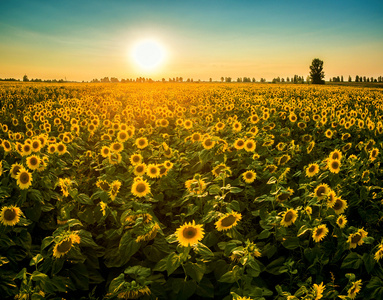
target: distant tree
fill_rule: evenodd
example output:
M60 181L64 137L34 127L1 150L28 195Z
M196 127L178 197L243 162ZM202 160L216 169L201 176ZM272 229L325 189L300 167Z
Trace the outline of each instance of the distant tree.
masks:
M286 79L287 82L290 82L290 78L288 76Z
M253 76L252 81L253 83L257 81L256 80Z
M110 81L115 83L120 81L115 77L111 77Z
M224 77L221 77L221 82L224 82Z
M352 79L350 75L348 78L348 82L352 82Z
M27 75L24 75L23 77L23 81L26 82L30 81L29 80Z
M314 58L310 67L310 77L313 84L323 84L325 83L323 79L324 79L323 65L323 61L318 58Z
M356 75L355 80L355 82L359 82L359 77L360 76Z
M342 74L341 78L341 82L344 82L344 79Z

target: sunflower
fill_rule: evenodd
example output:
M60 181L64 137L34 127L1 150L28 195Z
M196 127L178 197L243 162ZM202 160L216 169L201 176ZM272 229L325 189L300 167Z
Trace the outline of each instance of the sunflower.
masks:
M278 160L278 165L283 165L288 162L291 158L290 155L284 154L286 155L281 156Z
M31 154L32 153L32 149L30 144L28 143L24 143L22 147L22 154L23 156L27 156Z
M62 236L59 241L55 243L55 245L53 249L53 257L58 258L62 257L63 256L69 252L74 246L74 244L79 244L81 239L80 240L80 236L76 233L72 232L73 233L67 233Z
M359 245L359 246L363 244L364 243L363 238L367 237L368 233L362 229L358 229L358 231L349 235L347 242L348 243L350 244L349 248L352 249Z
M219 231L225 231L230 229L236 226L239 220L240 221L242 217L243 216L239 213L235 212L230 212L232 213L227 213L221 217L220 218L217 222L215 222L216 229Z
M341 164L339 160L336 160L328 159L327 164L328 167L330 172L333 173L337 174L339 173Z
M336 149L330 153L329 158L329 159L334 160L338 160L340 161L342 157L342 153L338 150Z
M241 131L242 127L242 125L239 121L235 121L232 125L232 129L234 132L238 132Z
M196 132L191 135L191 140L194 144L194 142L198 142L201 141L202 137L200 133Z
M214 146L216 142L214 141L212 141L211 137L205 137L202 142L202 144L203 148L208 150L214 147Z
M110 187L109 183L105 180L103 180L99 179L96 183L96 186L104 191L108 191L110 188Z
M173 165L174 164L170 161L168 160L163 163L164 167L168 170L172 169Z
M124 151L124 147L122 143L120 142L115 142L110 145L110 150L116 153L120 153L123 149Z
M326 184L321 184L315 188L314 193L315 196L318 197L319 200L323 199L330 191L330 189L328 185Z
M297 211L293 209L290 209L285 212L284 213L282 217L281 224L282 226L287 227L293 224L296 220L298 216L298 212Z
M146 171L147 175L151 178L156 178L160 176L160 169L158 165L154 164L149 164L147 167Z
M277 197L277 201L282 202L288 200L290 197L294 192L294 190L290 188L289 189L288 187L287 192L283 192L278 194Z
M125 142L129 137L129 135L127 131L125 130L120 130L117 134L117 138L119 142Z
M26 162L27 165L30 170L35 170L39 168L41 163L41 158L35 155L30 155L32 156L27 157Z
M319 242L327 235L329 231L326 225L324 224L317 226L313 231L312 236L315 242Z
M193 126L193 124L191 120L185 120L183 123L184 128L187 129L191 129Z
M195 244L202 240L204 236L204 230L201 225L196 225L194 219L193 222L186 223L178 228L175 233L178 241L181 246L187 247Z
M254 180L256 179L256 174L253 170L249 170L247 171L243 173L242 172L242 176L243 180L247 183L251 183L255 181Z
M360 292L362 285L362 280L358 280L358 281L352 283L351 287L348 289L347 293L347 297L351 299L355 299L356 295Z
M5 206L1 209L0 214L0 223L1 223L6 226L14 226L19 222L20 218L20 216L22 213L21 209L16 206L10 205L12 206Z
M237 139L234 143L234 145L233 145L235 149L240 150L244 148L245 144L245 143L244 139L241 138Z
M269 165L267 165L264 169L264 171L267 171L271 174L275 172L277 170L277 166L276 166L273 164Z
M11 165L10 173L12 178L16 179L17 177L18 172L23 168L23 165L22 165L18 163L15 163Z
M141 154L132 154L130 157L130 161L133 166L134 164L134 166L142 163L143 158Z
M131 191L132 194L138 197L143 197L150 193L150 187L149 183L146 180L140 179L135 180L132 186Z
M322 298L323 297L323 293L325 289L323 282L318 285L319 284L313 284L312 293L314 298L311 299L315 300L318 300Z
M312 163L314 164L309 164L309 165L306 169L306 176L309 177L309 178L314 176L319 173L319 165L316 163Z
M189 193L194 193L198 195L202 194L206 187L206 185L205 181L199 178L200 179L192 178L194 179L187 180L185 183L185 187L188 189Z
M136 176L142 176L146 173L147 167L145 163L140 163L134 166L134 170L133 171Z
M70 196L69 195L69 189L72 183L72 181L68 178L62 179L64 178L59 178L58 184L60 187L64 197Z
M383 256L383 242L381 242L378 247L378 249L374 256L374 259L378 262Z
M339 215L340 214L344 213L345 210L348 206L347 201L342 199L340 198L342 197L337 197L332 207L330 208L334 209L335 213Z
M32 143L31 144L31 148L33 152L37 152L41 150L41 141L38 139L33 139Z
M231 171L230 167L226 166L226 164L222 163L213 168L212 172L215 177L218 177L222 172L225 176L229 176L231 175Z
M24 167L21 167L16 177L17 181L17 185L18 185L20 189L27 189L32 185L33 177L32 179L32 174L27 171Z
M254 141L255 140L249 139L245 141L244 148L247 152L253 152L256 148L256 142Z
M1 159L0 161L0 176L2 176L3 172L3 165Z
M67 148L65 144L61 142L59 142L56 146L57 151L59 155L62 155L66 153L67 152Z
M345 216L343 215L341 215L337 218L336 223L340 228L344 228L347 223L347 220Z
M379 149L377 148L372 148L372 149L369 154L369 159L372 163L375 159L376 160L377 157L379 153Z
M146 148L148 145L148 141L146 137L140 137L142 138L137 138L135 142L135 145L138 147L136 148L142 149Z
M225 125L223 122L218 122L215 126L215 130L218 131L220 131L224 129Z
M333 137L333 131L331 129L327 129L325 132L325 136L330 139Z
M315 141L311 141L308 146L307 149L307 154L311 153L311 152L313 149L315 145Z
M111 151L109 147L107 146L102 146L101 151L101 156L105 158L107 158L109 155Z
M108 156L109 163L112 164L112 165L121 163L122 159L122 157L120 153L112 152L110 152L110 154Z
M327 205L328 207L332 207L335 203L337 198L335 191L331 190L330 191L327 195Z
M111 183L110 188L110 189L108 193L112 201L115 200L116 197L118 193L121 186L121 182L119 180L115 180Z

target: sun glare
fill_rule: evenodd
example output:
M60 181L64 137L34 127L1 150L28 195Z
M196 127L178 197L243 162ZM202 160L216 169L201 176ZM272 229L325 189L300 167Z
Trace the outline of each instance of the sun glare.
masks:
M162 45L157 42L158 41L152 40L142 40L135 45L132 52L133 59L136 64L140 68L144 70L153 70L160 66L164 60L165 56L165 51Z

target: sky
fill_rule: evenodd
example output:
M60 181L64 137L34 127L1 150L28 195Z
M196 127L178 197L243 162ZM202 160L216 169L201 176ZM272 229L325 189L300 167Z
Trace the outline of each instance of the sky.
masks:
M156 80L178 77L206 80L218 80L222 77L254 77L258 82L261 77L270 80L276 77L309 76L309 65L315 57L324 61L324 73L327 80L335 76L359 76L377 77L383 75L383 1L324 0L318 1L270 1L264 0L242 1L207 1L124 0L93 1L67 0L63 1L15 0L0 0L0 78L22 78L25 73L30 78L53 79L64 79L76 81L88 81L105 77L129 78L144 77ZM155 41L163 51L163 59L155 68L147 69L140 66L133 54L136 44L143 40Z

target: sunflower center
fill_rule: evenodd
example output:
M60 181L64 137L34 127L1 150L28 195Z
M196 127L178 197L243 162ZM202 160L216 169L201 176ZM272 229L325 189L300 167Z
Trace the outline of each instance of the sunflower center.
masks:
M142 170L144 170L142 165L136 167L136 171L140 173L144 171Z
M16 175L17 175L17 174L20 170L21 167L19 166L15 166L12 171L13 174Z
M16 213L14 209L8 208L4 211L4 219L8 221L11 221L15 219L16 217Z
M289 222L293 219L293 215L295 215L290 211L288 212L287 212L284 218L285 222Z
M333 161L331 165L333 169L338 169L339 168L339 164L338 161L334 160L336 161Z
M24 145L23 149L25 152L29 152L31 148L30 147L29 145Z
M30 164L33 166L36 166L38 163L38 161L36 157L32 157L30 160Z
M244 141L241 140L237 142L237 146L241 147L242 146L244 145Z
M309 173L310 171L311 173L315 171L316 167L315 169L315 166L311 166L309 169Z
M60 145L58 145L57 149L59 149L57 150L61 152L64 151L64 147L61 143Z
M319 187L317 191L317 196L319 196L319 197L324 195L325 191L326 191L325 187Z
M289 195L289 194L282 193L284 194L280 194L278 197L278 199L282 201L288 199ZM286 221L286 216L285 219Z
M253 143L252 142L248 142L246 145L247 148L250 149L253 147Z
M332 159L337 160L340 158L338 153L334 153L332 156Z
M151 174L156 174L157 172L157 168L151 168L150 171Z
M252 179L253 178L253 174L251 172L247 172L245 175L246 179Z
M57 246L57 251L63 253L65 253L71 249L72 245L72 241L71 239L67 239L63 241Z
M127 134L125 133L120 133L119 137L121 138L119 139L126 139L127 138Z
M212 144L212 143L211 139L207 139L206 141L205 139L205 145L207 146L211 146Z
M141 146L145 145L145 140L141 139L142 140L139 140L138 144Z
M101 189L106 190L110 189L109 188L109 184L107 182L104 182L100 183L100 185Z
M192 227L186 227L183 231L183 237L187 239L191 239L197 235L197 231L196 228Z
M222 227L228 227L235 223L236 219L236 217L232 215L230 215L226 217L221 220L221 223Z
M34 149L38 149L40 145L38 142L33 142L32 145L33 150Z
M136 191L139 193L141 193L145 192L146 188L146 185L143 183L138 183L136 187Z
M280 163L285 163L287 160L287 156L283 156L280 161Z
M26 172L22 172L20 175L20 182L23 184L27 184L29 182L30 178L29 174Z
M358 233L354 235L351 239L351 243L357 244L355 243L357 243L361 240L362 236Z
M319 237L323 232L325 230L322 228L318 228L315 233L315 236Z
M140 161L140 157L138 156L133 156L132 160L134 160L132 161L136 163Z
M342 208L343 204L342 203L339 199L337 199L333 207L334 210L338 210Z

